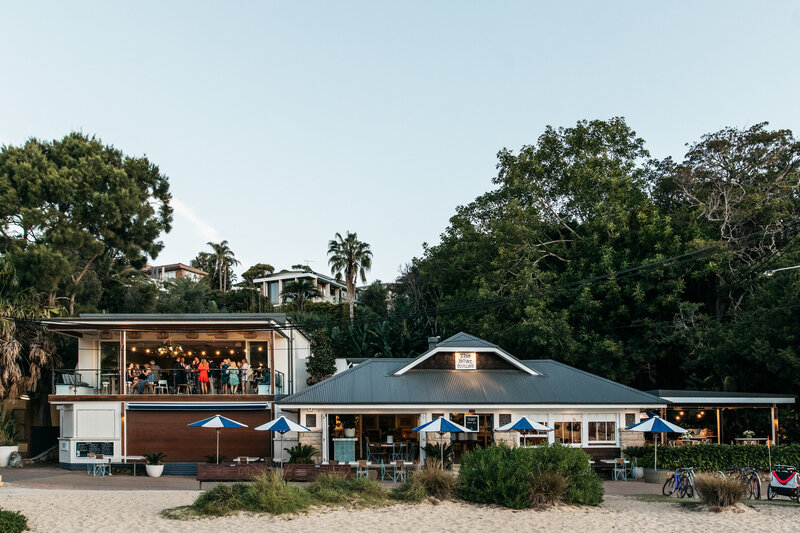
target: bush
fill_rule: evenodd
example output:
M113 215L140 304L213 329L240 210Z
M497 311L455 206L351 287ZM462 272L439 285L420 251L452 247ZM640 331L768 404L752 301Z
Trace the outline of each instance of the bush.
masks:
M28 530L28 526L27 517L18 512L0 509L0 532L7 533L21 533Z
M391 497L396 500L409 503L419 503L425 500L429 497L425 486L418 480L413 477L391 493Z
M564 476L556 472L545 472L539 471L532 474L529 481L532 507L543 507L552 505L557 502L562 500L566 491L568 485L567 480Z
M658 453L659 468L673 469L676 464L683 466L692 466L701 471L710 471L723 470L733 465L744 465L753 466L762 470L768 470L769 466L768 452L766 446L754 446L702 444L691 446L685 446L674 448L659 446ZM772 447L772 464L800 464L800 444L784 444ZM653 468L654 452L653 446L625 448L625 455L638 458L638 466Z
M589 458L583 450L559 445L528 448L510 448L504 444L478 449L463 455L459 472L461 480L461 495L468 501L489 504L497 504L516 509L529 507L532 502L530 480L534 473L558 473L566 479L567 485L563 498L566 503L588 505L599 505L603 499L603 489L600 480L589 464Z
M444 457L444 469L449 469L452 467L453 453L453 449L452 445L446 445L442 451L441 444L429 444L424 447L426 458L426 463L429 461L441 464L442 456Z
M458 494L459 479L451 473L442 470L436 465L431 465L427 464L412 475L410 481L418 485L422 488L427 496L440 500L446 500L454 498Z
M329 505L339 505L351 502L357 505L366 506L372 506L385 502L388 498L388 494L379 482L365 478L349 479L345 476L333 473L319 476L308 486L308 492L316 502Z
M707 473L701 473L696 476L694 483L696 492L703 503L714 508L720 508L730 506L742 502L747 493L747 488L739 479L732 477L723 477L718 475Z
M225 516L243 509L244 503L243 499L248 487L243 484L239 483L234 485L218 485L200 495L190 507L198 514L212 516Z
M293 513L305 510L313 503L309 494L296 486L288 485L284 482L281 471L270 471L256 476L251 485L247 487L242 499L245 509L251 511L264 512L272 514L280 514Z
M289 464L313 464L313 456L317 454L317 450L313 446L309 445L298 444L290 448L284 448L290 454Z

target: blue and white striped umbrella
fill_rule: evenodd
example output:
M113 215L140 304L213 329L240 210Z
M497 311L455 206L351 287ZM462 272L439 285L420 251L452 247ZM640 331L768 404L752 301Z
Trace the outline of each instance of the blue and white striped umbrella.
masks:
M685 433L687 430L660 418L659 416L653 416L643 421L625 428L626 430L642 432L663 433ZM654 469L657 469L657 438L654 437Z
M463 426L442 417L439 417L434 420L414 428L413 431L418 432L436 432L442 435L445 433L450 433L473 432L473 431ZM444 469L443 453L444 449L444 445L443 442L440 446L440 457L442 469Z
M538 432L547 431L552 431L554 429L523 416L522 417L516 421L497 428L495 431L517 431L521 432L540 431Z
M276 419L255 428L254 429L258 431L272 431L280 433L281 437L280 442L281 453L279 454L281 467L282 467L282 463L283 455L282 451L283 445L283 435L287 432L291 431L302 432L310 432L310 429L288 419L284 415Z
M212 417L188 424L188 427L195 427L212 428L216 429L216 463L219 464L219 444L220 428L244 428L249 427L246 425L220 415L214 415Z

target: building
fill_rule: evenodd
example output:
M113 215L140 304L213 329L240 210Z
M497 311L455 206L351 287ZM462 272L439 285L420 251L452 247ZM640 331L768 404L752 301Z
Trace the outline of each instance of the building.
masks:
M283 302L281 296L287 283L304 279L310 280L319 291L321 296L311 301L318 302L340 303L348 300L346 285L331 277L308 270L293 270L289 271L285 270L262 278L255 279L254 282L259 288L261 295L267 297L273 305L278 305Z
M277 401L280 410L298 417L312 432L299 434L300 441L320 448L317 460L335 459L334 440L344 438L342 422L356 414L355 455L366 458L371 444L386 442L389 435L397 442L405 442L413 456L429 442L436 443L442 438L435 434L417 434L411 429L442 415L473 429L475 433L457 435L453 443L456 460L467 450L495 442L519 443L520 435L515 432L495 432L494 428L508 423L520 416L527 416L555 430L533 436L527 442L555 442L582 448L594 456L619 457L621 447L644 443L642 434L619 430L640 420L646 411L666 408L668 402L657 396L631 388L548 359L520 360L493 344L465 333L459 333L433 346L423 354L411 359L369 359L313 386Z
M274 399L306 388L306 361L310 354L309 340L293 327L284 314L273 313L243 314L87 314L71 318L59 318L42 321L51 330L77 339L77 364L74 368L55 371L51 404L57 407L59 415L59 461L64 468L84 468L90 451L98 451L118 462L148 453L164 452L170 462L199 462L214 453L215 431L186 427L190 423L220 413L253 427L272 420ZM196 358L212 361L219 367L226 357L236 361L246 360L251 368L250 379L243 394L222 394L222 378L203 394L198 371L187 370L175 362L181 356L188 365ZM246 430L226 430L223 453L231 458L242 455L263 457L272 454L270 439L264 435L255 438ZM151 369L152 381L144 380L140 389L136 384L140 370L133 372L136 382L127 370L128 365L151 366L151 361L157 366ZM214 378L216 370L209 370L207 374ZM236 372L237 379L243 380L242 372Z
M145 267L144 271L151 279L164 282L175 279L188 279L192 281L199 281L207 276L206 272L200 269L181 263L176 263L167 265L153 266L149 265Z

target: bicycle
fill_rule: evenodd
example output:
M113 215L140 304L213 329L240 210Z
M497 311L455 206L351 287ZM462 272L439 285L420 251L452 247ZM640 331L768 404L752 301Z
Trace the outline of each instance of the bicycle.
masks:
M758 472L755 467L749 466L731 466L724 470L718 470L716 473L722 477L736 477L740 482L746 486L748 493L748 499L755 499L757 500L761 498L761 481Z
M665 496L670 496L675 493L681 498L687 497L692 499L694 495L694 467L679 467L676 465L675 471L665 482L662 488L662 494Z

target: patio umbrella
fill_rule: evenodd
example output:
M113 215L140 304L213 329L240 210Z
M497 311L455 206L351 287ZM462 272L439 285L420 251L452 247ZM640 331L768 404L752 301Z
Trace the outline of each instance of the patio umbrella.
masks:
M685 433L687 430L660 418L659 416L653 416L639 423L627 427L624 429L633 431L659 433ZM657 438L654 438L654 469L657 469Z
M255 428L254 429L258 431L272 431L280 433L281 437L280 442L280 466L282 470L283 437L285 433L290 431L303 432L308 432L312 430L288 419L284 415L276 419Z
M193 427L216 428L216 463L219 464L219 442L220 430L223 428L236 428L249 427L246 425L219 415L215 415L209 418L188 424L188 427Z
M553 431L553 429L526 417L521 417L519 420L502 426L495 429L495 431L518 431L522 436L532 431L540 432L543 431Z
M445 417L439 417L434 420L417 427L412 430L416 432L434 432L439 433L440 437L443 437L444 433L449 433L474 432L467 428L444 418ZM443 454L444 446L443 443L440 447L442 468L444 471L444 465Z

